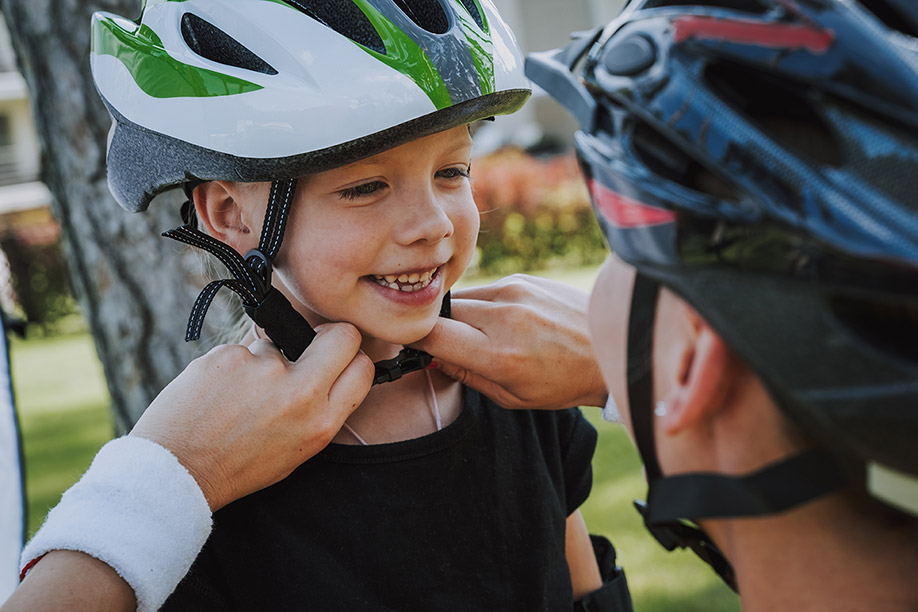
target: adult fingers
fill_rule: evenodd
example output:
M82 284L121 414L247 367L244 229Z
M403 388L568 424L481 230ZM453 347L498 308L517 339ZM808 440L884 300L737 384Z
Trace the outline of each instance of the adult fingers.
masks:
M451 292L452 300L462 299L495 302L525 302L535 293L541 292L548 286L555 282L539 277L522 274L512 274L485 285L455 289Z
M358 353L362 339L358 329L349 323L327 323L316 328L316 336L310 345L294 365L296 370L310 377L316 384L329 388L335 383L341 373L352 361Z
M503 408L516 408L527 407L522 399L516 396L512 392L488 378L462 367L446 362L438 361L438 371L446 376L478 391Z
M427 352L440 361L445 361L464 369L474 371L482 371L489 360L488 353L490 341L488 335L476 326L476 321L487 306L470 300L456 300L453 307L455 319L439 319L431 332L424 338L410 346Z
M359 352L341 373L331 387L328 394L328 402L334 421L334 430L337 431L350 414L363 402L371 387L375 369L372 361L365 353Z

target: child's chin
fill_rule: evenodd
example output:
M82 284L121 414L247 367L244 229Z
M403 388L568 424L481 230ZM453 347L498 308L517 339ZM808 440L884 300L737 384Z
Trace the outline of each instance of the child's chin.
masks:
M374 337L380 340L391 344L402 345L407 345L419 341L427 336L433 329L436 323L436 319L429 323L400 326L394 326L387 329L361 330L361 332Z

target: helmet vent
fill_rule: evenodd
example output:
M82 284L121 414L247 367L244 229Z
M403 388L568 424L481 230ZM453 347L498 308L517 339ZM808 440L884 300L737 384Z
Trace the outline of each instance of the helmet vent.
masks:
M484 23L483 18L479 10L477 3L473 0L461 0L461 2L466 9L470 14L480 29L484 30Z
M215 62L265 74L274 75L278 73L275 69L236 40L217 27L192 13L184 13L181 22L181 30L183 38L190 49L200 56Z
M911 37L918 37L918 5L915 4L915 0L861 0L860 4L888 27Z
M839 167L843 162L841 148L824 118L816 111L810 101L790 83L749 67L727 62L720 62L706 67L704 78L716 93L739 112L745 115L770 137L795 154L818 164Z
M769 10L763 3L758 0L700 0L696 1L690 0L648 0L641 8L654 8L674 6L690 6L694 7L699 6L731 9L736 11L754 14L765 14Z
M394 0L394 2L411 20L421 28L429 32L436 34L444 34L449 28L449 21L441 5L439 0Z
M385 55L387 51L384 43L376 29L360 8L351 0L285 0L285 2L313 19L355 42L375 52Z

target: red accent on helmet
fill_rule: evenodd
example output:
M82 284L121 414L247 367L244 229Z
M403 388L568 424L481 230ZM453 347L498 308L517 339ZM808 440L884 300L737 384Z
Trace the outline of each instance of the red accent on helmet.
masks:
M678 43L693 37L729 42L753 44L783 49L792 49L805 48L815 54L826 53L836 37L832 30L821 30L807 25L728 19L704 16L680 17L674 21L674 39Z
M675 213L665 209L653 207L628 198L610 189L593 178L589 182L589 188L596 206L607 221L620 228L633 228L660 225L674 222L676 218Z

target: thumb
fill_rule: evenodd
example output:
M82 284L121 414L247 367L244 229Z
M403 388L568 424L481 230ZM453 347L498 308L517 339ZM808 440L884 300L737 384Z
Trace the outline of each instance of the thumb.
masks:
M408 346L430 353L442 367L447 365L456 376L461 376L460 371L464 370L473 371L481 369L481 361L488 353L486 349L489 343L489 338L484 332L464 322L452 319L439 318L435 326L427 336ZM448 357L449 363L442 361L439 357ZM446 374L454 379L454 375Z
M362 352L358 352L333 383L328 393L328 402L337 430L341 427L344 422L357 407L361 405L372 387L372 383L375 371L375 367L371 359Z

